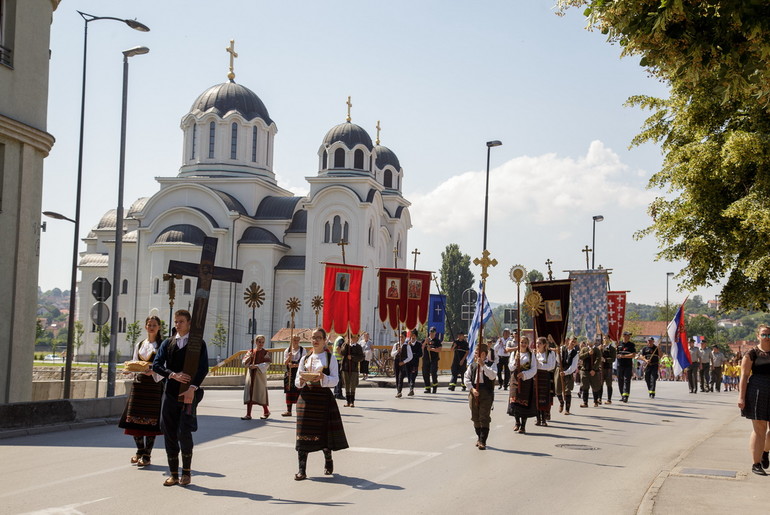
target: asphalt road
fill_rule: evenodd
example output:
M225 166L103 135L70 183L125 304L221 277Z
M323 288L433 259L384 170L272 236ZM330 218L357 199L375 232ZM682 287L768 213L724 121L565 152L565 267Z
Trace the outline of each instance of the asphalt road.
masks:
M0 440L0 455L3 464L0 485L0 514L38 513L55 514L100 513L244 513L257 509L269 513L312 513L332 508L378 514L402 510L412 513L634 513L660 470L735 417L735 393L688 394L686 383L659 382L657 399L648 399L643 382L633 381L631 402L581 410L577 397L573 401L573 415L566 417L554 410L550 427L539 429L531 418L526 435L514 434L502 392L497 392L487 451L477 451L465 393L440 389L438 394L395 399L392 388L360 388L355 409L340 407L351 449L335 453L335 475L323 476L323 455L312 453L308 465L308 481L293 481L297 466L294 445L295 419L279 416L284 407L282 392L270 391L274 414L267 420L240 421L243 410L241 391L208 391L200 408L191 486L162 487L166 470L162 438L158 438L152 466L142 470L128 464L134 442L116 427L102 426Z

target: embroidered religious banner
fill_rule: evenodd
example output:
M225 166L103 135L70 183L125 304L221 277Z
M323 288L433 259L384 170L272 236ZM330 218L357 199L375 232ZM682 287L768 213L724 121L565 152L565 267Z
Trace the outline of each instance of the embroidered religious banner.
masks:
M624 326L624 320L626 312L626 291L607 291L607 298L608 338L613 341L618 342Z
M566 280L558 281L541 281L528 283L533 291L539 293L543 301L534 311L533 319L535 323L536 333L538 337L546 337L550 336L557 345L561 345L566 335L569 317L570 297L571 281Z
M409 328L415 328L419 324L424 324L428 317L430 289L430 283L432 272L392 268L380 268L379 273L379 308L380 320L384 323L388 323L392 329L397 329L400 323Z
M569 277L572 281L570 296L569 331L576 335L586 335L592 339L598 330L607 335L608 330L607 309L607 289L608 279L607 270L574 270L569 272Z
M361 302L361 287L364 267L360 266L335 263L326 263L324 280L323 317L323 328L328 333L346 334L349 330L351 334L360 334Z

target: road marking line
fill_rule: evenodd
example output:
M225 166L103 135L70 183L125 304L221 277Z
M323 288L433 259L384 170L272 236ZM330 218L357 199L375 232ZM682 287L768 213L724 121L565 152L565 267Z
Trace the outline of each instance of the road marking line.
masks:
M345 451L364 453L409 456L415 456L431 458L441 455L441 453L435 452L414 451L408 450L379 448L357 447L348 447ZM289 448L294 449L295 445L290 443L261 441L262 442L234 441L222 445L241 445L260 446L282 448Z
M27 512L21 515L52 515L56 514L63 515L78 515L83 513L75 509L76 508L110 499L110 497L90 501L49 508L32 512Z

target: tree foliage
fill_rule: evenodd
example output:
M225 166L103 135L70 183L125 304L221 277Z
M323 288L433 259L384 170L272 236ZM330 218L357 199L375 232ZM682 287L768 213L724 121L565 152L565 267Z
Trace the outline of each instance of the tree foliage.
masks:
M655 235L660 245L658 259L687 262L677 277L682 288L689 290L722 282L721 304L724 309L743 307L766 310L770 299L770 254L766 249L770 228L770 3L764 1L716 0L560 0L559 12L571 7L583 7L590 28L597 28L623 47L622 54L641 56L640 65L670 86L667 100L636 95L627 103L653 112L632 144L659 143L664 155L663 168L652 176L649 186L663 192L648 208L653 223L636 236Z
M222 348L227 345L227 340L228 332L221 318L217 315L217 320L215 326L215 331L212 337L211 343L221 351Z
M440 270L442 291L446 298L446 312L447 322L455 331L468 329L469 321L461 320L462 306L462 292L474 286L474 276L470 268L470 255L460 253L459 245L453 243L448 245L442 255L442 264Z
M129 324L126 329L126 339L129 344L129 354L133 353L134 348L137 342L141 335L141 326L139 321L134 321L133 323Z

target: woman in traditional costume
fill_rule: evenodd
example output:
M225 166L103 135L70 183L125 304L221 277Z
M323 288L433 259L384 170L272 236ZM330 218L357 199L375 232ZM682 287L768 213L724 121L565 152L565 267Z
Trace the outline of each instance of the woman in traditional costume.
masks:
M536 376L537 420L536 425L541 426L547 426L547 420L550 420L550 410L553 403L553 372L556 366L556 352L550 349L546 338L540 336L536 341L536 346L537 372Z
M265 335L257 335L254 340L255 348L247 352L242 361L247 368L247 372L244 389L244 403L247 407L247 411L245 416L241 417L242 420L251 420L252 405L257 404L263 407L263 415L259 418L266 419L270 416L267 385L267 369L272 361L270 353L264 349L265 339Z
M325 458L324 474L329 475L333 474L332 451L349 448L337 403L331 390L339 381L338 363L327 348L327 334L321 327L314 331L312 336L313 352L301 359L295 384L300 390L297 410L296 449L298 453L299 469L294 480L306 480L306 468L308 453L322 450Z
M510 401L508 414L515 417L514 431L522 434L526 432L526 419L537 415L534 379L538 369L538 363L534 352L529 349L529 339L525 336L521 336L519 347L510 357L509 366L512 373L511 380Z
M136 373L125 409L120 419L118 426L124 429L124 433L133 437L137 448L136 454L131 459L131 463L141 467L145 467L151 464L151 454L156 436L162 434L159 424L163 391L163 377L151 371L151 365L163 339L160 332L161 322L158 316L149 316L145 322L145 329L148 337L134 347L133 362L138 365L145 361L148 365L145 371Z
M290 346L284 352L284 362L287 368L284 378L284 390L287 408L282 414L282 416L292 416L292 405L297 403L299 395L299 390L295 384L300 360L306 353L305 349L300 346L300 337L294 334Z

